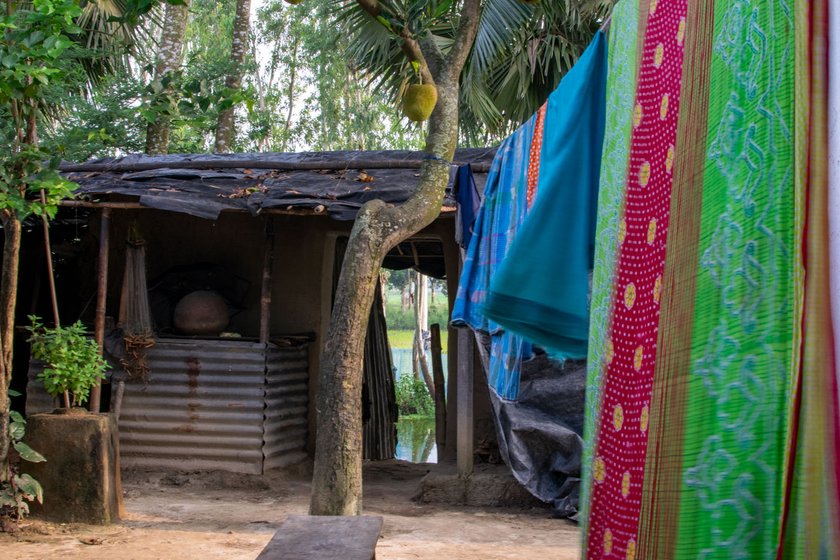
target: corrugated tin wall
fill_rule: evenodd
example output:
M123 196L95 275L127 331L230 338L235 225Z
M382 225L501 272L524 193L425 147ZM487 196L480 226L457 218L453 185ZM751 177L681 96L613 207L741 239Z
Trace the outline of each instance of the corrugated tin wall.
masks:
M158 339L156 345L146 353L151 372L147 383L133 382L126 384L119 424L120 430L121 460L125 466L212 470L259 474L265 469L289 465L306 457L308 359L307 346L280 347L270 344L267 351L259 343L230 340ZM51 411L56 405L35 378L43 365L32 360L27 391L27 414Z
M280 347L270 344L267 355L264 434L264 470L290 465L306 457L308 401L308 358L307 347Z
M127 466L178 468L211 469L258 474L262 472L262 449L265 373L265 355L262 345L252 342L213 340L160 339L146 355L151 371L148 383L127 383L119 423L122 462Z
M48 395L44 387L43 382L37 379L38 374L42 371L44 366L42 362L32 359L29 364L28 375L28 380L26 396L26 411L27 415L32 414L50 412L60 405L58 400Z

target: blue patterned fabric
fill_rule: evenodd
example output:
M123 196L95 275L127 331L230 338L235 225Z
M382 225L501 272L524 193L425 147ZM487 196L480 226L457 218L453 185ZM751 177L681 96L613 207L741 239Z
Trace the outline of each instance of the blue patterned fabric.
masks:
M489 385L503 399L514 400L518 393L521 361L533 355L531 345L520 337L504 331L496 324L487 320L479 311L486 297L490 280L505 257L509 247L525 217L527 210L527 177L530 153L536 118L535 115L502 143L498 150L487 179L482 204L473 227L473 233L465 258L456 300L452 313L452 323L456 326L466 326L491 336L492 344L488 374Z

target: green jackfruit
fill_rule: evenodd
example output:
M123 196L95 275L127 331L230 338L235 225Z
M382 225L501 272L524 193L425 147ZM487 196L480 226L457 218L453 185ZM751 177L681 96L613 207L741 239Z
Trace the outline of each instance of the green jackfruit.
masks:
M403 97L403 112L411 121L420 122L427 120L433 111L437 101L437 90L435 86L430 84L415 84L409 85Z

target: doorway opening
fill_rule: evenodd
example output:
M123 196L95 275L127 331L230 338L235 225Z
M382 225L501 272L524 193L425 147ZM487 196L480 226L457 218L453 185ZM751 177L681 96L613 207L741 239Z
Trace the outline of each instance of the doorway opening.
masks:
M415 264L413 268L383 269L381 280L388 336L394 371L396 399L398 410L396 458L417 463L434 463L438 461L438 451L436 443L435 391L442 391L445 396L447 375L447 349L449 306L446 280L430 275L437 272L434 267L416 266L415 262L439 258L441 266L443 247L439 240L409 240L406 247L397 247L397 251L403 250L408 264ZM403 264L392 259L393 251L385 265Z

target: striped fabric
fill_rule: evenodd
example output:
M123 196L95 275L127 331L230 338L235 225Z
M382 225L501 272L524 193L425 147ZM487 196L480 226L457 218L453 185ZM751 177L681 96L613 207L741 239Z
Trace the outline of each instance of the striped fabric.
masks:
M598 242L606 252L594 271L587 429L588 465L584 470L586 558L659 559L704 558L838 558L840 542L840 432L829 280L828 119L828 1L694 0L626 0L637 11L640 51L634 108L624 113L633 125L623 187L615 187L615 165L602 167ZM605 147L626 138L626 126L608 119ZM622 211L615 239L604 243L605 221ZM612 24L620 35L628 6L617 7ZM623 196L623 210L605 192ZM609 258L609 243L617 245L615 261ZM605 299L611 300L609 319L604 316Z

